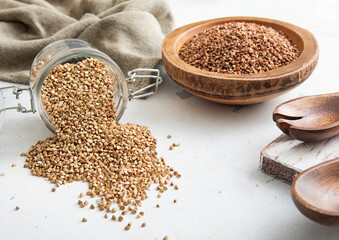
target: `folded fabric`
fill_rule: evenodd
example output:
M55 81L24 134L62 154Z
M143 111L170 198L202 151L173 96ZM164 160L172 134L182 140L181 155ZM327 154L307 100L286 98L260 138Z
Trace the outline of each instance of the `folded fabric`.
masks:
M161 45L164 37L173 27L173 19L169 8L165 0L45 0L23 0L19 1L9 0L0 0L0 80L19 83L28 83L30 67L34 58L43 47L57 40L68 38L76 38L84 40L90 43L96 48L110 56L119 66L125 74L130 70L141 67L150 68L154 67L161 58Z

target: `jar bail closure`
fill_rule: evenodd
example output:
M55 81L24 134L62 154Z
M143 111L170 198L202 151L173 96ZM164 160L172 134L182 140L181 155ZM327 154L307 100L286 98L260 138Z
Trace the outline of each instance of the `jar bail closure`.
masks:
M34 104L34 99L32 96L32 89L29 87L23 87L11 86L7 86L9 87L4 87L0 88L0 92L1 91L8 89L13 89L12 92L16 99L19 99L20 94L24 91L28 91L30 96L30 109L28 109L25 107L20 104L19 102L17 106L10 107L6 107L2 109L0 109L0 113L7 110L17 110L17 112L25 113L29 113L30 112L35 113L36 111Z
M126 79L128 86L134 86L132 85L138 81L135 80L140 79L144 79L144 78L152 80L151 81L148 85L134 91L129 87L129 100L133 99L142 98L155 94L157 92L159 84L163 83L162 82L162 78L160 76L160 71L157 69L138 68L128 72L128 78L126 78ZM148 74L143 74L141 73L146 73L144 72L148 72Z

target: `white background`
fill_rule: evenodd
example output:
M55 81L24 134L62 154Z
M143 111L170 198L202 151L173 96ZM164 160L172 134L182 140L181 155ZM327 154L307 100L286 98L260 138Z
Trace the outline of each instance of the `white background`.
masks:
M5 124L0 134L0 175L0 180L0 240L23 239L161 239L166 235L171 239L256 239L265 240L306 239L310 240L339 239L339 228L325 227L312 222L303 216L295 207L290 196L290 186L265 175L258 169L260 151L281 133L272 120L272 110L280 103L293 98L308 95L339 91L338 71L339 41L339 0L306 0L262 1L240 0L226 1L168 0L178 27L192 22L219 17L232 16L257 16L277 19L293 23L309 30L316 36L320 46L320 57L318 65L309 79L299 87L282 96L267 102L250 106L240 107L220 105L187 95L166 76L158 94L145 100L134 100L130 102L121 122L131 122L147 125L158 140L158 153L166 158L168 164L173 166L182 174L182 178L175 182L179 185L179 191L167 191L161 199L156 198L156 192L152 190L144 204L145 217L137 220L133 215L124 218L128 220L120 223L105 219L101 211L78 208L77 202L79 193L88 190L85 183L74 183L58 188L55 193L50 192L53 185L44 179L32 176L28 169L23 168L24 158L18 156L27 151L31 145L52 135L36 115L8 112ZM167 148L174 142L180 142L181 146L172 151ZM133 223L129 232L122 230L129 220ZM147 227L143 229L139 227L145 220ZM174 136L171 140L166 139L167 134ZM88 219L87 223L80 222L83 217ZM158 209L154 207L158 202L162 206ZM20 206L20 211L14 211L15 206ZM0 81L0 86L9 85ZM174 198L178 198L178 203L173 203ZM19 167L12 168L13 163Z

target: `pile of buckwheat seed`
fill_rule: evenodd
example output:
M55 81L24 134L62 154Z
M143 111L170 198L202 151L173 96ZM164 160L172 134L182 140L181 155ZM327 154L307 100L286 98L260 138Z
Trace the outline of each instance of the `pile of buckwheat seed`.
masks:
M209 28L194 36L183 45L179 52L179 56L184 62L197 68L208 71L227 74L248 74L269 71L284 66L288 64L299 56L300 52L295 45L290 42L285 34L277 31L270 27L254 23L236 22L227 22L227 23Z
M174 186L171 178L175 176L179 178L180 174L166 164L164 158L157 158L156 146L157 142L147 127L134 124L124 124L115 122L116 111L113 100L113 83L115 79L104 64L95 58L89 58L74 64L68 63L55 67L49 74L45 80L41 92L42 102L46 111L49 115L53 125L57 128L56 135L32 146L27 155L25 167L29 168L34 176L40 176L46 178L57 186L75 181L88 182L89 191L85 195L92 197L98 197L96 203L99 210L113 213L111 219L121 221L128 212L142 216L143 212L136 213L143 202L148 196L146 191L153 183L157 184L157 190L161 193L167 190L169 186ZM79 200L78 204L83 208L90 204L86 201ZM112 204L117 204L122 216L116 217L118 210ZM92 203L89 208L94 209L95 207ZM125 229L131 228L130 223ZM84 194L80 194L80 198L84 197ZM86 222L86 217L81 221Z

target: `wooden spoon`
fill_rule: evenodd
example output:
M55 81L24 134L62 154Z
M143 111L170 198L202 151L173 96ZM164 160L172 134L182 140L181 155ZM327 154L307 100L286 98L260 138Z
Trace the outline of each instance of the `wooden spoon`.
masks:
M319 164L299 174L294 180L291 187L292 199L297 207L305 216L318 223L330 226L339 226L339 158Z
M286 134L292 137L292 138L307 142L311 142L320 141L334 136L339 134L339 92L336 93L316 95L298 98L288 101L277 106L273 112L273 119L281 130Z

